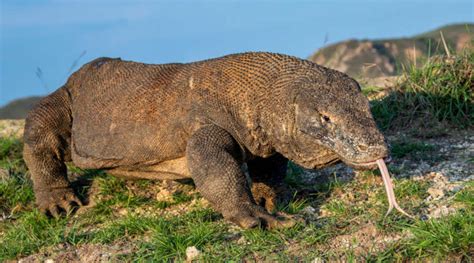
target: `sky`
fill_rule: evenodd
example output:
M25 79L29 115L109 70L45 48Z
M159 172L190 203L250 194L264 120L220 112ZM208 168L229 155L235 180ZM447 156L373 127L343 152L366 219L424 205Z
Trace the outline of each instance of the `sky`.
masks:
M52 92L65 83L69 75L83 64L97 57L119 57L123 59L151 63L190 62L245 51L270 51L306 58L324 45L348 39L375 39L412 36L447 24L474 22L474 1L470 0L401 0L374 0L276 1L248 0L243 1L191 0L157 1L87 0L0 0L0 106L14 99L34 95L45 95Z

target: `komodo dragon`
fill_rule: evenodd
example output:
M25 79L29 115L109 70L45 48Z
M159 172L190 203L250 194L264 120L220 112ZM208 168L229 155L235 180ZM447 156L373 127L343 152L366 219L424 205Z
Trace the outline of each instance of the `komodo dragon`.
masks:
M41 211L53 215L70 210L73 205L82 205L67 180L65 162L72 162L80 168L103 169L113 175L130 178L163 179L192 178L198 190L224 218L245 228L263 225L270 227L288 227L294 223L291 219L279 218L271 213L283 184L288 159L306 168L321 168L340 161L357 168L376 168L373 161L387 156L387 146L371 115L368 101L362 94L357 82L343 73L323 67L309 61L285 55L259 52L248 52L193 63L153 65L108 58L99 58L85 65L70 76L65 85L43 99L28 115L25 126L24 158L31 172L37 204ZM251 188L242 168L245 162L252 182Z

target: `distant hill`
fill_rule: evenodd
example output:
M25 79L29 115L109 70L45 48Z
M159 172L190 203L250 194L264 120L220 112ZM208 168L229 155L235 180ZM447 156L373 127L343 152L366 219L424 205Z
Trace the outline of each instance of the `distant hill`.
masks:
M322 48L309 57L309 60L328 67L342 71L355 78L369 78L398 75L403 65L413 65L415 57L418 65L422 65L424 61L428 56L441 53L445 55L445 50L440 37L440 32L443 33L446 43L452 53L467 47L473 47L474 33L474 24L458 24L446 26L421 34L408 38L385 39L379 40L349 40L333 44Z
M42 97L34 96L30 97L28 97L15 100L0 108L0 119L24 119L26 116L28 112Z

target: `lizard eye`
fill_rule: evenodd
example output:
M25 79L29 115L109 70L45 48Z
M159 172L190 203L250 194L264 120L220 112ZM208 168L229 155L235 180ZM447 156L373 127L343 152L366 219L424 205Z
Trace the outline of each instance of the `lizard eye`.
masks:
M321 116L322 122L330 123L331 121L329 117L325 115L323 115Z

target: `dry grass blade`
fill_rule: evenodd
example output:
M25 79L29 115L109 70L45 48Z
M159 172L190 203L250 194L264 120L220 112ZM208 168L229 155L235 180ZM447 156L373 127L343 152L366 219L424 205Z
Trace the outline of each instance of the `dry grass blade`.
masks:
M442 31L440 31L440 34L443 45L446 53L448 57L451 57L451 55L446 43L444 36Z

